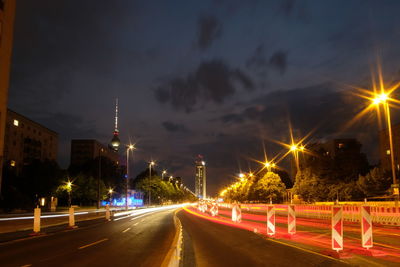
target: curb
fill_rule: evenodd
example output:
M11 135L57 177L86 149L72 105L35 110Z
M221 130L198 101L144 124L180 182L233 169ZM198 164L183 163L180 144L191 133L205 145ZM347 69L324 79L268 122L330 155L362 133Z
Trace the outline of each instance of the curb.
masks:
M179 267L179 264L181 259L180 255L181 251L182 239L182 226L180 221L176 214L178 210L174 212L174 223L176 231L175 234L174 239L168 252L161 265L161 267Z

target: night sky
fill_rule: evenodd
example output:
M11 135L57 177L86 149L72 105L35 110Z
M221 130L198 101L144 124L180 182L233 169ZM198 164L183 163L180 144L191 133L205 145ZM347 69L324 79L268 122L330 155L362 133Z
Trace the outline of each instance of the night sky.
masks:
M200 1L68 0L18 0L17 5L11 83L9 91L9 107L59 133L59 162L62 167L69 167L70 139L88 138L107 143L111 140L113 129L114 101L118 96L120 105L120 136L123 143L135 142L138 149L134 154L133 172L137 173L145 168L145 162L153 159L157 161L157 168L166 168L194 189L194 160L197 154L204 155L208 168L208 192L214 194L222 186L230 182L236 173L259 167L252 159L263 160L263 143L270 157L282 149L270 140L289 142L288 122L292 122L295 137L300 138L313 129L309 142L338 137L355 137L361 141L371 163L378 162L378 146L376 118L371 115L351 127L344 127L366 103L352 95L347 84L370 87L371 71L377 64L377 56L381 61L387 82L398 79L400 71L400 1L310 1L274 1L204 0Z

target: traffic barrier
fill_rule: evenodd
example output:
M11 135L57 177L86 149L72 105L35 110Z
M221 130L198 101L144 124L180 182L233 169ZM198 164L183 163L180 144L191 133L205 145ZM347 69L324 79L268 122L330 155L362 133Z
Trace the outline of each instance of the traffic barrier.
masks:
M332 209L332 249L337 251L338 252L343 249L343 207L341 206L333 206Z
M267 234L271 236L274 235L275 235L275 209L274 205L267 205Z
M69 209L69 227L73 228L74 226L75 228L75 222L74 213L74 209L75 208L71 207Z
M40 222L41 210L40 208L35 208L34 211L34 221L33 232L35 233L39 233L41 228Z
M361 227L362 243L362 247L369 249L373 246L372 226L371 209L371 207L367 206L362 206L361 209Z
M216 202L212 203L212 205L210 211L211 215L214 216L218 215L218 206Z
M293 205L288 205L288 233L291 234L295 234L296 232L296 221L295 206Z
M233 204L232 207L232 220L233 222L237 222L240 223L241 221L241 217L242 217L241 213L241 209L239 205L237 204Z

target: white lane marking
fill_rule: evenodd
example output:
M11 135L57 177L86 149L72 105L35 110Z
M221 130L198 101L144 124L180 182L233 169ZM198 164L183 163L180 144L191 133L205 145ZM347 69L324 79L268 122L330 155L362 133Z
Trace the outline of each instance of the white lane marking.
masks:
M102 239L92 243L79 247L78 249L83 249L97 244L108 240L108 238L103 238L105 239Z
M130 230L132 228L128 228L123 231L121 232L124 233Z
M140 218L151 214L154 213L153 211L152 213L148 213L143 215L137 216L131 219L131 221L133 221Z
M138 222L133 225L135 226L139 224L140 223Z

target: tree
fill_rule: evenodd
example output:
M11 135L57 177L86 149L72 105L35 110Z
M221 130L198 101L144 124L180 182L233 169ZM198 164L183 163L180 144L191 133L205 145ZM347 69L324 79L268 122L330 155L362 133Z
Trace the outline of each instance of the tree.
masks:
M66 172L61 169L55 161L46 160L44 161L34 160L28 164L24 166L20 174L17 173L15 168L7 164L3 171L3 175L4 179L3 184L3 193L2 206L8 210L16 208L29 209L33 208L37 203L39 197L49 197L53 195L60 183L66 175Z
M392 181L391 176L383 172L380 168L376 167L373 169L368 173L364 176L360 175L358 180L357 183L358 186L365 195L366 196L377 196L382 195L386 193L390 187Z
M255 194L257 200L266 201L270 200L271 199L275 201L281 201L286 192L286 188L284 184L281 180L278 174L271 172L267 172L262 178L258 180L254 188Z
M71 188L69 188L65 182L60 185L57 189L57 194L60 198L60 202L66 204L68 199L68 192L70 191L72 198L72 202L80 205L81 206L90 206L94 205L97 201L97 189L98 191L97 183L97 179L91 176L86 176L84 173L79 174L73 179ZM107 198L107 190L105 185L101 179L100 184L100 199L102 200Z
M295 183L293 189L295 194L300 195L303 200L310 202L321 200L326 197L327 191L326 183L311 171L311 169L307 168L297 172L296 177Z

